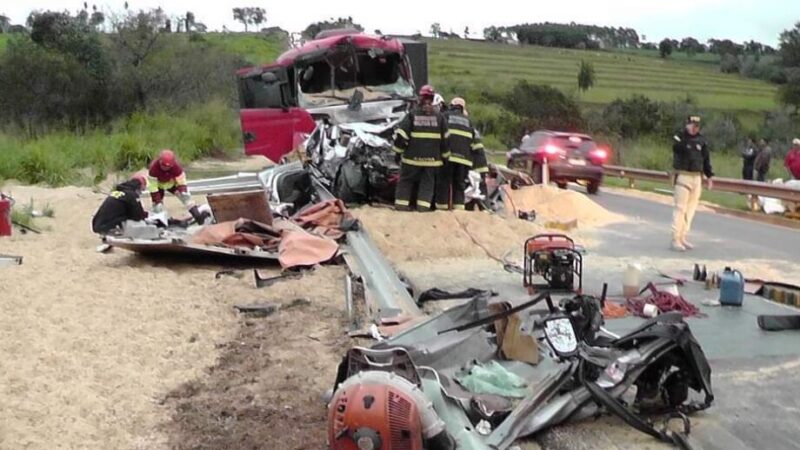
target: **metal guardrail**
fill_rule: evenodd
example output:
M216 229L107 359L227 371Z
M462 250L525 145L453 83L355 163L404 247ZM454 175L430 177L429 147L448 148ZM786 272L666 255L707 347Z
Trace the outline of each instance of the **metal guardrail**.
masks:
M713 177L713 190L723 192L728 192L746 195L751 195L767 197L796 202L800 202L800 189L779 185L754 181ZM604 166L605 175L613 177L626 178L630 180L632 185L634 180L645 180L666 183L670 183L670 173L668 172L616 166Z

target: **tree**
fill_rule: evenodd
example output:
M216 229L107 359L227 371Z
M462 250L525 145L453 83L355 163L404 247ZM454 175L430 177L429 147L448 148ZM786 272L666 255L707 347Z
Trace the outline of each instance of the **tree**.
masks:
M115 45L121 64L127 67L125 71L128 81L132 84L132 88L138 107L144 109L147 103L147 92L145 80L146 74L143 69L144 65L159 48L161 32L166 26L169 21L162 9L158 9L150 11L140 11L136 13L129 13L114 22L114 33L110 36Z
M332 18L326 21L315 22L307 26L305 30L300 35L305 39L313 39L321 32L325 30L340 29L350 29L360 31L364 31L363 26L354 22L352 17L340 17L336 19Z
M430 32L433 37L438 38L440 37L442 32L441 29L441 24L437 22L431 25Z
M672 54L673 46L672 42L668 39L663 39L659 44L658 48L661 58L665 58Z
M264 9L259 7L238 7L233 9L233 19L242 23L245 27L245 32L248 32L248 25L260 25L266 22L266 13Z
M582 60L580 66L578 74L578 86L581 91L584 92L594 86L595 80L595 70L592 63Z
M188 32L192 31L194 26L195 26L195 16L193 12L189 11L187 11L185 15L184 23L184 27L187 32Z
M688 56L693 56L697 53L702 53L705 51L705 47L696 39L691 37L686 37L680 41L678 48L681 51L686 52Z
M8 33L11 26L11 24L10 20L7 16L0 14L0 33Z
M800 109L800 68L787 69L787 83L779 87L778 94L779 99L784 105L793 106L795 110L796 115Z
M779 53L782 65L785 67L800 67L800 22L797 22L793 29L783 31L780 36Z
M484 37L487 41L498 42L502 40L503 35L502 34L501 29L495 26L491 26L483 29Z

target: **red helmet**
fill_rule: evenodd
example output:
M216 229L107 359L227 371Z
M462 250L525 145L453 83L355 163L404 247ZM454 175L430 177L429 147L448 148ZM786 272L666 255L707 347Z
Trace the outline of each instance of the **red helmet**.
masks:
M429 97L433 98L435 94L435 91L432 85L425 85L420 88L419 92L419 96L422 97Z
M176 159L175 155L173 151L169 149L165 149L160 152L158 160L159 166L165 169L169 169L176 165Z
M148 185L148 176L146 171L140 171L133 174L133 175L131 179L139 181L139 182L141 186L142 190L146 190Z

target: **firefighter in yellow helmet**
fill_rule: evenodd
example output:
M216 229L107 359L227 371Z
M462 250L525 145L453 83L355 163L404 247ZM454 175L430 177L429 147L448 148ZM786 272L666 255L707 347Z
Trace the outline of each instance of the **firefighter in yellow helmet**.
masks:
M447 159L439 172L437 179L436 208L444 210L449 209L463 210L465 206L465 193L469 171L475 169L475 160L478 152L483 152L484 147L477 132L471 124L466 107L466 102L463 98L457 97L450 102L450 107L445 116L447 126L446 137L446 151Z
M394 151L401 156L401 168L400 177L395 194L395 205L398 210L411 210L412 199L416 198L416 210L430 212L435 192L435 182L437 171L443 164L443 157L445 150L445 138L446 124L443 116L433 104L435 92L432 86L426 85L419 90L419 106L403 118L394 134Z

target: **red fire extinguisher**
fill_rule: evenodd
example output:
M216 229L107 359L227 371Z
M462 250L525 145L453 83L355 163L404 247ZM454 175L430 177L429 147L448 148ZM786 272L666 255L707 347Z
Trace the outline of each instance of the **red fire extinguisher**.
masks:
M11 211L14 202L13 198L4 194L0 193L0 236L11 236L12 232Z

